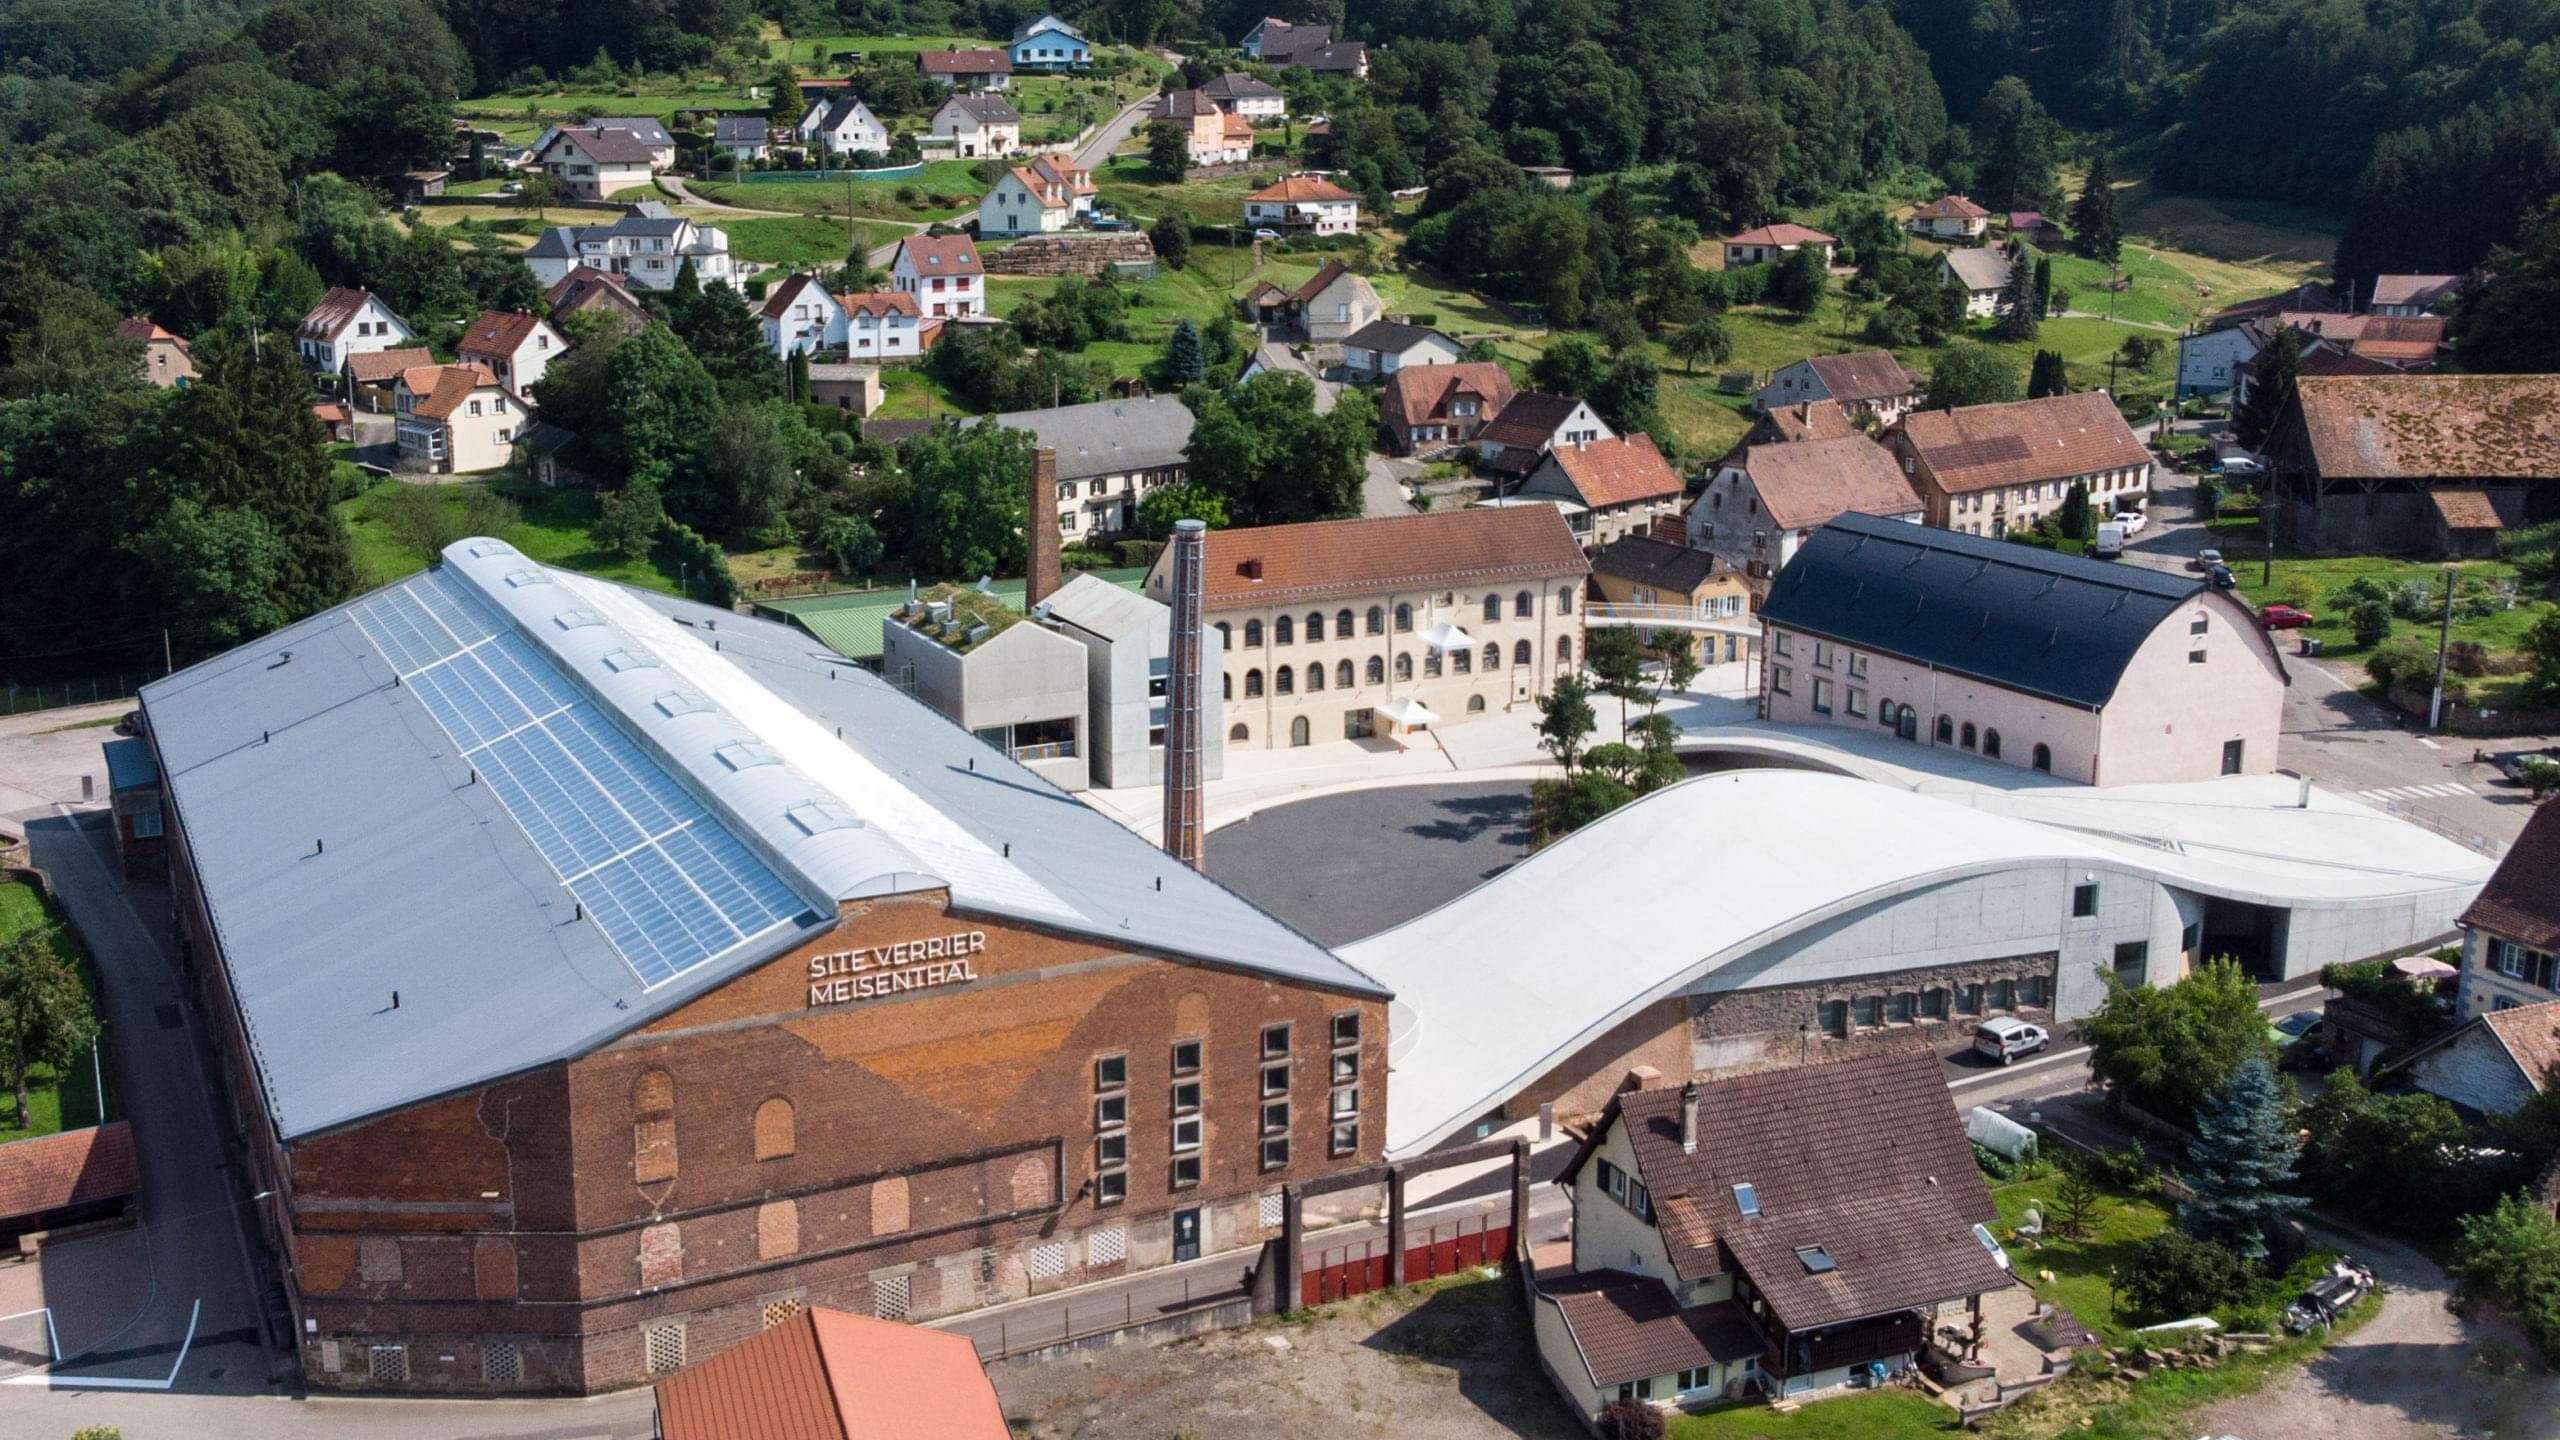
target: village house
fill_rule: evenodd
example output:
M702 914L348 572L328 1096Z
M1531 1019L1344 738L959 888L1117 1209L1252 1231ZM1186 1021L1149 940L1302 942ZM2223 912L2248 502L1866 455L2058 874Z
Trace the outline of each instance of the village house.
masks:
M1201 87L1202 93L1230 114L1257 125L1272 123L1284 119L1287 112L1286 96L1279 89L1256 77L1239 72L1232 72L1212 78Z
M350 287L331 287L297 325L295 334L297 351L311 369L333 373L342 371L350 357L403 346L416 337L410 325L367 289Z
M467 474L500 469L510 462L514 440L530 418L528 405L486 370L474 365L432 365L413 368L402 373L394 387L395 440L401 459L433 473Z
M808 367L810 389L809 402L866 417L876 410L885 398L885 390L877 367L843 362L812 362Z
M184 388L196 378L197 372L192 360L190 343L146 318L135 317L120 321L114 333L117 340L142 345L141 373L146 382L158 388Z
M1204 566L1207 617L1219 635L1225 664L1218 681L1228 746L1274 748L1408 732L1531 703L1580 658L1580 596L1590 565L1553 507L1529 505L1210 531ZM1159 556L1144 591L1160 602L1169 598L1169 562Z
M994 415L992 423L1033 434L1039 446L1055 453L1057 536L1068 544L1117 538L1135 531L1138 505L1149 491L1186 480L1193 414L1176 396L1137 397Z
M1768 649L1761 679L1760 715L1776 724L1861 727L2092 785L2168 783L2273 771L2287 672L2269 635L2244 600L2197 577L2101 561L1876 517L1845 513L1810 536L1780 572L1759 609Z
M545 301L556 320L574 313L602 313L613 317L625 330L637 330L649 321L645 308L618 276L608 271L587 265L574 265L545 291Z
M948 88L978 91L1000 91L1008 88L1013 67L1010 56L999 48L956 48L918 52L917 59L920 73L927 79Z
M1358 382L1384 378L1410 366L1452 365L1462 359L1463 349L1456 341L1432 329L1377 319L1343 340L1343 368L1347 378Z
M1727 269L1748 265L1772 262L1807 246L1819 247L1828 266L1837 243L1834 237L1790 221L1758 226L1723 240L1724 264Z
M541 379L550 362L570 349L565 338L549 321L533 315L485 310L466 328L456 347L458 360L465 365L477 364L487 369L502 386L521 394Z
M1966 293L1965 314L1969 317L1988 317L1999 314L2003 299L2012 281L2013 267L2008 257L1998 249L1981 247L1950 250L1941 257L1938 276L1941 283L1959 285Z
M1518 498L1564 500L1582 508L1579 514L1568 512L1569 527L1586 547L1608 546L1622 537L1649 533L1654 517L1676 513L1684 494L1684 482L1647 434L1554 445L1514 493Z
M1358 222L1358 197L1327 180L1311 175L1292 175L1249 195L1246 200L1246 224L1282 234L1305 233L1319 235L1356 233Z
M1539 1274L1529 1291L1542 1369L1586 1421L1619 1399L1667 1408L1762 1396L1777 1398L1843 1388L1871 1365L1892 1376L1908 1369L1942 1329L1971 1330L1983 1297L2015 1282L1976 1233L1999 1218L1933 1052L1918 1044L1865 1057L1664 1083L1647 1069L1631 1076L1557 1180L1574 1198L1571 1270Z
M2057 249L2066 242L2062 229L2038 210L2013 210L2006 213L2005 228L2009 235L2037 248L2046 250Z
M700 286L733 282L737 277L724 231L672 213L662 202L648 201L631 205L609 225L550 226L523 255L537 282L552 287L580 266L607 272L628 287L664 290L672 288L686 263L690 263Z
M1091 62L1090 44L1082 32L1053 13L1045 13L1015 25L1007 52L1014 72L1054 72L1085 69Z
M900 241L891 266L892 290L913 296L924 316L941 318L964 318L986 313L985 270L975 244L965 233L940 236L911 234Z
M1252 136L1250 124L1239 116L1230 114L1199 89L1183 89L1162 94L1154 114L1155 121L1173 125L1183 132L1189 161L1194 167L1244 163L1251 158Z
M839 294L833 298L842 311L845 330L842 348L853 361L918 357L928 345L930 334L938 331L940 321L928 327L914 295L892 291Z
M780 358L795 352L843 351L848 343L846 310L815 275L794 272L772 287L757 314L765 348Z
M393 407L393 391L401 374L412 368L435 365L437 361L429 347L408 346L350 356L341 372L350 405L369 413L388 413Z
M712 140L713 148L739 162L767 159L771 153L771 125L764 116L743 116L722 116L715 119Z
M2277 295L2228 306L2206 318L2197 332L2180 337L2174 399L2191 395L2214 395L2234 391L2244 368L2272 332L2251 323L2281 319L2298 326L2309 316L2334 316L2340 312L2336 296L2325 284L2307 281Z
M1986 234L1989 226L1989 212L1963 195L1949 194L1918 207L1904 220L1905 228L1913 233L1940 240L1957 240L1978 239Z
M1526 477L1552 448L1610 438L1615 434L1585 400L1535 391L1522 391L1513 396L1474 436L1478 455L1485 465L1514 483Z
M1743 441L1743 445L1785 443L1813 439L1833 439L1865 434L1838 403L1826 400L1783 405L1762 411L1753 422Z
M1924 505L1888 450L1867 437L1855 433L1831 438L1746 445L1726 457L1687 514L1687 542L1716 554L1749 578L1754 594L1765 595L1772 580L1813 533L1843 514L1854 513L1918 524L1924 520Z
M1264 282L1246 295L1244 305L1249 319L1276 332L1287 330L1318 344L1342 342L1383 316L1383 304L1371 283L1338 260L1327 260L1308 280L1291 290Z
M1926 379L1904 366L1888 351L1876 350L1848 354L1815 356L1778 368L1753 396L1754 408L1763 412L1813 401L1832 401L1848 416L1872 415L1879 426L1889 426L1921 401Z
M1514 393L1508 373L1498 363L1463 362L1398 371L1388 377L1379 398L1380 420L1393 453L1407 455L1465 444L1511 401Z
M2446 346L2448 322L2439 315L2344 314L2288 311L2244 321L2237 329L2249 352L2233 366L2232 406L2246 406L2258 376L2258 363L2278 334L2289 330L2297 341L2299 363L2296 374L2365 375L2432 370Z
M1368 61L1365 44L1353 41L1337 41L1329 24L1298 24L1265 18L1249 31L1242 47L1248 57L1275 68L1305 68L1321 73L1337 73L1359 80L1367 75Z
M1747 578L1712 554L1674 541L1629 533L1592 554L1591 598L1597 603L1654 607L1706 620L1740 620L1755 603ZM1757 643L1747 644L1741 635L1694 634L1695 655L1705 664L1731 663L1757 651Z
M2449 311L2462 290L2465 277L2458 275L2383 275L2375 277L2366 307L2369 313L2385 316L2406 317L2440 314Z
M554 177L564 198L583 200L608 200L622 191L650 186L655 168L655 148L629 130L590 127L560 127L534 153L534 163Z
M2059 509L2075 483L2084 486L2092 508L2110 514L2148 495L2153 459L2104 392L2090 391L2035 399L1907 414L1886 439L1925 506L1928 524L1997 540Z
M577 128L614 130L625 133L649 148L651 165L654 170L663 171L674 168L677 158L677 145L674 137L665 124L653 116L609 116L589 120Z
M849 155L866 152L885 155L891 145L887 128L862 100L847 93L814 103L796 127L797 138L821 155Z
M2560 519L2560 376L2412 374L2357 376L2305 375L2264 448L2263 517L2277 542L2315 554L2415 551L2447 544L2448 530L2478 529L2483 506L2503 529Z
M2484 888L2459 920L2464 939L2457 1009L2462 1018L2472 1018L2544 1003L2560 996L2560 808L2548 804L2536 809Z
M2549 1089L2560 1068L2560 998L2495 1009L2464 1022L2400 1057L2391 1068L2410 1084L2482 1118L2506 1118Z
M977 210L978 233L982 238L1063 231L1091 211L1095 191L1089 173L1053 156L1042 155L1008 169L982 198Z
M934 111L929 123L930 135L950 142L956 155L961 158L1010 156L1020 150L1020 115L1006 101L991 93L957 92Z

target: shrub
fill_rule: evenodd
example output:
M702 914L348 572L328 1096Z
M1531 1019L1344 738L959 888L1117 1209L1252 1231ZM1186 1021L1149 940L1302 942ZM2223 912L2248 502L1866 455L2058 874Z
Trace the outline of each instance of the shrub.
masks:
M2421 685L2431 682L2434 658L2426 647L2413 638L2403 638L2380 646L2366 659L2366 668L2377 683L2387 689L2402 685ZM2373 602L2359 602L2367 606Z
M2413 621L2434 618L2437 608L2433 598L2432 586L2423 581L2411 581L2396 588L2391 595L2390 607L2393 614L2399 618Z
M2351 606L2366 600L2382 601L2387 604L2390 599L2390 590L2383 583L2374 577L2368 575L2356 577L2340 588L2333 597L2339 604Z
M1667 1429L1665 1418L1651 1404L1634 1400L1613 1400L1603 1407L1597 1418L1596 1431L1603 1440L1661 1440Z
M2388 602L2369 598L2356 600L2349 612L2351 632L2356 643L2361 646L2371 647L2380 644L2389 634L2392 617L2392 608Z
M2489 655L2485 646L2478 641L2460 640L2449 643L2446 654L2447 668L2454 674L2467 677L2479 677L2491 673Z
M1150 568L1165 547L1165 542L1152 540L1134 539L1117 542L1115 547L1121 566L1128 568Z
M2233 1251L2221 1245L2196 1239L2173 1227L2160 1231L2139 1244L2134 1261L2117 1279L2123 1296L2138 1314L2172 1317L2215 1311L2247 1299L2257 1278L2253 1267Z

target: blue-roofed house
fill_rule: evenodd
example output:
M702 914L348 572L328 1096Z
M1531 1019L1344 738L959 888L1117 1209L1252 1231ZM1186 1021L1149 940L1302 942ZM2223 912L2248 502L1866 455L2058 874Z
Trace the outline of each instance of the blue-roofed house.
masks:
M538 565L499 541L454 544L433 568L144 687L144 733L162 780L186 977L208 1017L264 1243L278 1249L305 1384L325 1390L586 1391L648 1382L762 1328L780 1297L916 1321L1261 1241L1276 1226L1281 1188L1376 1160L1382 1143L1387 992L1372 979L876 677L783 626Z
M1015 25L1007 51L1012 67L1016 72L1079 70L1088 66L1091 58L1090 44L1083 33L1053 13L1045 13Z
M1894 736L2096 785L2146 784L2272 772L2287 674L2273 639L2241 600L2194 577L2100 561L1871 516L1844 513L1811 535L1778 574L1760 611L1767 646L1760 701L1763 718L1791 724L1874 727Z

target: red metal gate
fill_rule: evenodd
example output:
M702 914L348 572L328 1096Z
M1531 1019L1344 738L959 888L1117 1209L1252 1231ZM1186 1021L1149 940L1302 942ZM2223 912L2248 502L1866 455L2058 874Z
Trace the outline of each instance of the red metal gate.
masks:
M1405 1252L1405 1277L1408 1283L1441 1277L1481 1265L1501 1263L1510 1249L1511 1225L1484 1217L1471 1221L1459 1220L1431 1226ZM1380 1237L1355 1244L1314 1250L1313 1263L1302 1274L1302 1303L1313 1305L1344 1299L1388 1287L1390 1271L1386 1238Z

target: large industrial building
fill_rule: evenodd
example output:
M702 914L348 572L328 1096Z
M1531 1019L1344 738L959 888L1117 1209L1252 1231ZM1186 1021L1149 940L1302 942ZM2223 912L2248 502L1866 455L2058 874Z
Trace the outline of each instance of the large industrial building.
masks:
M784 627L535 565L502 542L474 538L449 547L436 567L144 688L145 729L166 786L166 837L188 973L213 1021L228 1114L241 1131L263 1235L278 1257L307 1383L317 1390L587 1391L648 1382L816 1306L920 1320L1257 1242L1279 1224L1283 1187L1377 1160L1383 1138L1386 989L875 677Z

